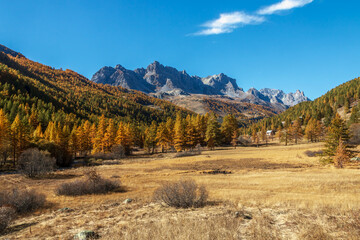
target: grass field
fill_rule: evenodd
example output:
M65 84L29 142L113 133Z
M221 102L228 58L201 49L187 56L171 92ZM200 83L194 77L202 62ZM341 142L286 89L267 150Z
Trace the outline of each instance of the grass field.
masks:
M34 188L47 195L48 207L32 214L19 217L0 239L70 239L78 232L85 229L93 230L99 234L102 239L319 239L359 239L360 229L360 166L352 165L342 169L320 165L318 157L308 157L305 151L318 151L323 147L322 143L286 146L271 145L257 148L253 147L226 148L213 151L204 151L201 155L188 157L174 158L174 153L134 157L124 160L118 165L105 165L96 167L99 173L106 178L120 181L126 188L127 192L75 197L56 196L55 189L59 184L83 178L81 168L59 171L50 178L42 179L29 179L16 174L0 176L0 188ZM166 207L152 201L152 193L163 181L173 181L192 178L199 184L205 185L209 192L209 205L203 208L185 210ZM205 174L210 170L226 170L232 174ZM73 209L69 212L61 212L57 210L66 207ZM131 197L134 201L129 204L121 203Z

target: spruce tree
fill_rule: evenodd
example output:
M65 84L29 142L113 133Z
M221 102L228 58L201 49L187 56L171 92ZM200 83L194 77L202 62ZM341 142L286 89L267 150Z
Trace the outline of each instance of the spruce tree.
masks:
M157 125L155 121L153 121L151 125L145 130L145 141L144 145L147 149L149 153L154 153L157 143L157 137L156 139L157 133Z
M8 149L10 145L10 125L6 116L2 109L0 109L0 151L1 157L3 161L1 162L5 162L6 161Z
M220 131L220 127L216 117L215 114L212 113L209 117L207 125L206 138L208 149L209 147L212 151L214 148L214 147L218 145L219 141Z
M170 141L169 140L169 133L167 128L166 123L160 123L157 129L157 144L161 147L161 151L163 154L168 147Z
M174 139L174 145L175 149L179 152L183 150L185 150L186 144L186 127L185 122L182 118L180 114L178 114L176 118L175 124L174 127L175 134Z
M344 120L341 118L339 114L336 114L334 118L333 118L331 122L328 130L328 134L326 139L326 143L324 153L326 156L331 157L335 155L337 147L339 146L339 144L340 138L345 144L345 148L347 148L346 143L349 139L349 131L346 125Z
M11 125L10 131L11 141L11 145L13 156L13 162L15 167L16 163L17 158L20 154L26 147L28 143L29 138L27 130L20 118L18 114Z
M229 144L230 144L232 140L232 136L235 130L237 130L238 126L238 122L234 115L230 114L225 116L221 125L221 134L223 138L223 143L228 145Z

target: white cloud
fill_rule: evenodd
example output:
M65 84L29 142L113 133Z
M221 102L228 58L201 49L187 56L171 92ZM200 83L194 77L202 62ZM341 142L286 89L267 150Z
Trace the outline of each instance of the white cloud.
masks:
M280 11L289 10L295 8L302 7L314 1L315 0L282 0L281 2L265 7L256 12L261 15L270 15Z
M281 0L281 2L261 8L256 13L252 14L248 14L242 11L238 11L230 13L224 13L220 14L219 18L208 22L202 25L205 29L191 35L214 35L233 32L237 28L241 26L252 24L259 24L267 20L264 15L270 15L278 12L292 9L302 7L308 4L313 2L315 0Z
M244 25L253 24L257 24L261 23L265 21L265 18L261 16L250 15L245 13L246 12L234 12L230 13L224 13L220 14L220 17L214 20L208 22L202 25L207 29L205 29L200 31L194 34L197 35L213 35L225 33L229 33L240 26Z

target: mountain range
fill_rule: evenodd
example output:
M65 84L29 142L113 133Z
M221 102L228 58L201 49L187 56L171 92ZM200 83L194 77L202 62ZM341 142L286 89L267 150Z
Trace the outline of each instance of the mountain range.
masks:
M304 101L311 101L303 92L298 90L294 93L286 93L281 90L265 88L260 90L252 88L245 92L243 89L238 86L236 80L222 73L202 78L198 76L190 76L185 70L179 71L175 68L163 65L156 61L145 68L140 68L133 70L129 70L120 65L116 65L115 68L106 66L102 68L94 74L91 80L96 83L108 84L114 86L119 86L130 89L138 90L151 95L161 98L165 98L170 101L172 96L200 95L205 96L219 96L229 97L241 102L245 102L267 106L271 106L280 111Z
M293 104L308 99L300 92L288 95L279 90L263 89L259 91L252 89L246 92L237 85L236 80L223 74L216 75L203 78L195 76L191 76L184 71L179 71L171 67L164 66L158 62L151 63L146 69L142 68L132 71L118 65L114 68L110 67L105 67L101 69L93 76L92 81L81 75L71 70L56 69L30 60L20 53L0 44L0 101L0 107L3 108L5 103L8 111L15 113L14 109L27 105L32 106L34 102L39 101L50 104L50 109L46 110L47 114L74 114L77 119L89 119L103 114L108 117L115 117L140 122L162 121L168 117L172 117L179 111L185 114L192 112L203 114L211 111L221 116L231 113L239 118L247 121L272 116L281 112ZM2 86L6 89L17 89L24 92L4 90L4 95L1 91ZM29 99L38 99L26 101L14 102L14 99ZM43 111L41 106L38 111ZM11 113L11 118L16 117Z

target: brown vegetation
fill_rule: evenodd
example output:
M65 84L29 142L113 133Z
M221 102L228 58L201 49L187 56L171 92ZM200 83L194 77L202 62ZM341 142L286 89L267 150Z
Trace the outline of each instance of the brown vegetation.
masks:
M54 169L56 161L55 158L51 157L49 152L39 151L40 150L33 148L35 149L28 149L23 152L20 156L18 162L18 168L20 172L29 177L33 177L50 173Z
M13 208L14 208L17 213L24 213L31 212L35 210L44 206L46 199L45 195L39 193L34 190L25 190L11 189L13 190L5 191L1 191L0 194L0 206L9 206Z
M15 214L15 210L11 207L7 207L3 206L4 207L0 207L0 233L4 231L12 221L14 218Z
M186 180L181 180L177 182L172 183L168 182L163 184L162 186L155 190L154 197L155 200L166 204L169 206L179 208L202 207L205 205L208 197L208 193L204 186L198 186L194 180L190 179Z
M103 179L98 173L95 169L91 168L85 172L86 180L78 180L68 183L63 183L56 189L56 193L59 195L75 196L93 194L102 194L119 191L124 191L123 186L122 188L118 181L114 181L107 179Z
M159 155L135 157L122 160L122 165L101 166L95 167L98 173L107 178L119 179L127 188L127 192L111 192L105 195L65 196L54 195L54 191L60 185L69 181L66 176L72 176L73 180L84 180L80 173L81 169L71 169L54 173L57 177L46 179L30 179L16 174L0 176L0 185L7 189L22 186L38 189L47 196L48 201L52 203L49 208L16 219L4 234L4 238L35 239L70 239L82 229L94 230L103 239L254 239L264 237L270 239L356 239L359 234L359 207L360 203L358 187L360 182L357 165L346 166L340 171L333 167L319 165L318 158L306 156L305 151L316 152L323 148L323 143L312 143L287 146L249 147L242 147L237 149L229 148L213 151L205 151L200 155L180 159L172 157L173 153ZM191 178L199 185L205 185L209 195L208 204L201 208L185 208L166 207L153 202L153 192L165 182ZM202 174L215 168L232 172L229 174ZM128 198L134 199L130 204L121 203ZM73 211L57 211L67 207Z

